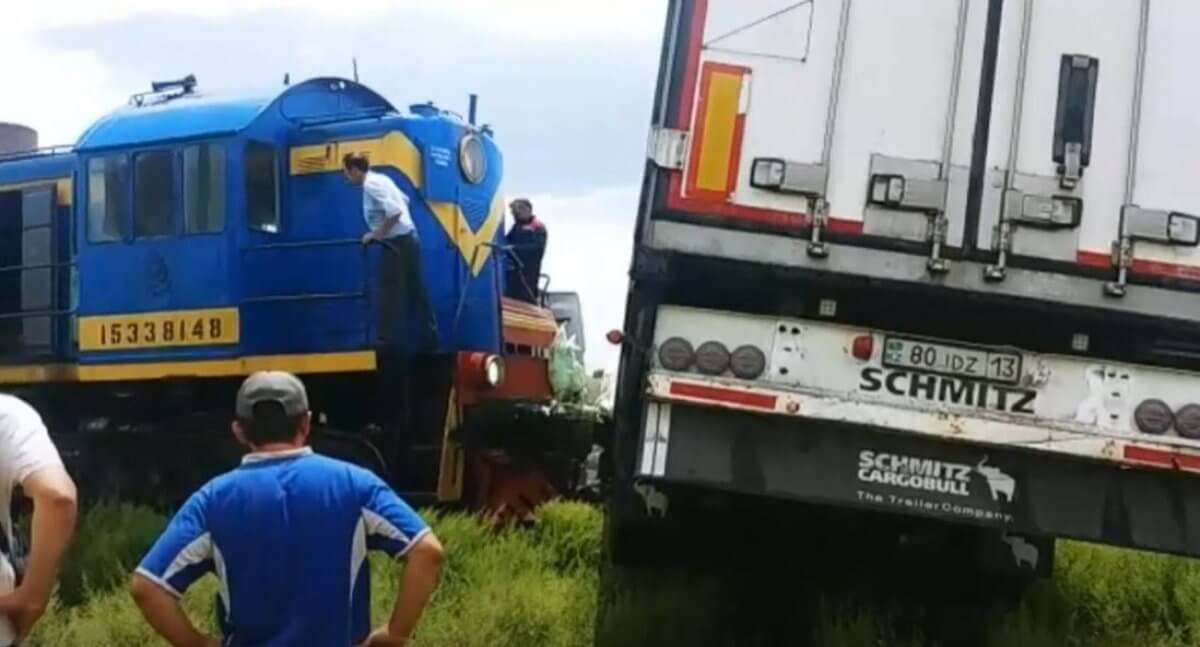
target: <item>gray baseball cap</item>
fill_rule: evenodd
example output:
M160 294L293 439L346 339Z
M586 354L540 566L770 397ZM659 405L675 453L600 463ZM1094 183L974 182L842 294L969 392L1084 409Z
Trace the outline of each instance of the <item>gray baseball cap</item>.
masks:
M305 387L297 377L287 372L275 371L260 371L249 376L242 384L237 395L236 406L236 417L246 419L252 417L253 406L261 402L279 402L287 416L295 416L307 413L309 406Z

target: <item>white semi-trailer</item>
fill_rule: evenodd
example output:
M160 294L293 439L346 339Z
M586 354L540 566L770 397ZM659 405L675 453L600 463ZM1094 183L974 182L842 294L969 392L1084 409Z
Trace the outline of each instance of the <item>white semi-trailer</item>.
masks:
M1071 538L1170 553L1200 556L1200 110L1194 67L1200 56L1200 4L1187 0L674 0L670 1L633 255L613 434L605 455L611 481L609 546L618 562L672 546L664 528L702 534L713 525L712 498L798 502L797 514L855 510L847 535L931 532L1010 550L1013 574L1048 571L1055 538Z

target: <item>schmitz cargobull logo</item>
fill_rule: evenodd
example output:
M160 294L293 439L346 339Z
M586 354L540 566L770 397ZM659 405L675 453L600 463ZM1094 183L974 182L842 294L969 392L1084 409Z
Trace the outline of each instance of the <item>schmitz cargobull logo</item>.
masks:
M987 457L975 465L950 462L907 455L862 450L859 455L858 480L862 482L969 498L973 473L980 475L987 484L991 498L995 501L1011 502L1015 491L1015 480L997 467L987 465Z

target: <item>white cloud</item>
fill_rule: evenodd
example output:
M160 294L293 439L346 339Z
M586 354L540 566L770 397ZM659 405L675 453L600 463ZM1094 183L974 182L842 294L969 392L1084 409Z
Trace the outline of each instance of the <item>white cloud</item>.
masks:
M616 372L619 351L605 340L605 333L612 329L623 327L627 285L638 199L638 185L628 185L603 189L576 195L527 195L534 205L534 211L546 224L549 234L543 272L550 276L550 289L556 291L577 291L582 303L588 368ZM523 194L508 192L509 199Z
M527 38L562 40L604 39L613 40L661 33L666 6L665 0L609 0L603 3L581 2L566 2L558 0L442 0L432 5L438 10L495 31Z
M0 66L0 84L5 88L3 101L0 105L0 120L20 123L38 129L40 146L73 144L77 136L99 116L126 99L127 95L109 81L110 71L92 52L53 50L42 47L21 36L5 37L0 30L0 60L22 62Z
M414 0L355 0L348 4L321 0L51 0L24 2L0 0L0 59L10 63L0 66L0 86L6 88L0 110L0 120L21 122L40 131L42 144L69 144L98 117L125 102L129 94L145 86L144 68L155 69L152 60L134 70L120 67L68 39L49 44L45 34L66 28L103 27L162 15L228 22L227 38L268 43L288 42L285 67L295 79L319 73L349 74L349 59L342 40L352 29L387 16L379 31L394 32L396 45L403 53L407 34L427 23L445 31L448 25L461 25L462 31L498 41L540 43L562 47L564 42L586 51L590 42L645 42L658 39L667 3L663 0L611 0L605 4L541 0L441 0L431 3ZM238 29L240 19L250 26L250 15L269 10L316 20L328 28L323 40L297 39L282 26L277 32L258 33ZM383 52L359 52L360 66L368 77L382 66L408 65L418 79L423 66L441 60L445 54L434 49L418 57L400 57L407 63L388 59ZM221 57L209 44L192 42L188 33L179 33L178 43L194 53L169 52L171 60L192 60L184 69L211 67ZM200 78L207 90L264 82L257 78ZM145 34L156 43L163 34ZM469 79L471 69L460 70Z
M181 15L202 18L221 18L271 9L284 9L317 15L324 19L355 21L369 20L373 13L407 3L394 0L355 0L351 3L332 3L325 0L184 0L171 2L162 0L52 0L43 2L10 2L0 13L9 29L17 31L30 31L72 26L109 23L145 15Z
M352 22L370 22L383 13L411 11L416 19L425 14L451 16L458 22L512 35L567 39L598 37L610 39L631 34L659 33L665 12L666 0L609 0L605 4L546 0L441 0L431 3L414 0L354 0L350 2L330 2L326 0L156 0L51 0L43 2L9 2L0 11L0 24L9 26L4 31L17 33L61 27L109 23L148 15L180 15L201 18L225 18L268 10L284 10L326 20ZM415 28L414 24L381 25L384 30L394 30L401 42L405 31Z

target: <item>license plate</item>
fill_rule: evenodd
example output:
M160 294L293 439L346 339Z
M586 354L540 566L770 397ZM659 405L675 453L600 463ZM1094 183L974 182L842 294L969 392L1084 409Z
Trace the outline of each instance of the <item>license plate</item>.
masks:
M993 351L905 338L888 336L885 340L882 361L885 366L1005 383L1018 384L1021 378L1022 358L1018 353Z

